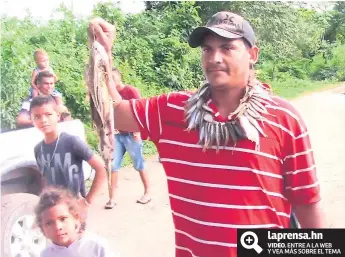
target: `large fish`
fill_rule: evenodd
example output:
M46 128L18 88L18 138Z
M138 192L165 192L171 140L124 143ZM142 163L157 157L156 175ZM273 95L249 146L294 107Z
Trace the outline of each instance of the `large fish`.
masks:
M96 129L99 139L99 149L106 166L108 173L111 172L111 164L114 148L114 112L111 97L108 92L107 83L109 83L109 78L107 78L107 69L111 72L111 68L109 68L109 59L103 46L98 41L93 41L90 48L90 53L89 62L86 69L86 78L89 95L91 114L94 127Z

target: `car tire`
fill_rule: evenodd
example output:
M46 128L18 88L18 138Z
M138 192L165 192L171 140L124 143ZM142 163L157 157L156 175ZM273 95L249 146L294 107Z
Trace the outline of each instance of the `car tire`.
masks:
M36 195L24 193L19 193L15 194L11 194L2 196L1 221L1 257L14 257L17 255L21 256L19 252L30 252L34 256L39 256L39 252L46 247L47 241L40 230L35 224L35 218L34 209L37 204L39 199Z

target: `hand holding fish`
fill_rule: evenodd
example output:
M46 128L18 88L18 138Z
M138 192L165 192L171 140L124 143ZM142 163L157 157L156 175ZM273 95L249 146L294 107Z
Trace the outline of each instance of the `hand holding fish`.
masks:
M102 45L108 54L110 54L112 49L113 42L115 38L115 34L116 30L114 25L111 24L103 19L98 17L93 19L89 22L88 34L89 42L91 45L95 40L97 41Z
M114 87L110 76L108 76L112 66L112 58L111 54L112 46L115 35L115 27L101 18L95 18L90 21L88 31L88 37L90 45L90 53L89 62L86 68L85 79L87 83L90 100L91 117L99 138L99 149L106 166L106 171L111 172L111 164L114 148L114 118L113 99L109 93L109 88Z

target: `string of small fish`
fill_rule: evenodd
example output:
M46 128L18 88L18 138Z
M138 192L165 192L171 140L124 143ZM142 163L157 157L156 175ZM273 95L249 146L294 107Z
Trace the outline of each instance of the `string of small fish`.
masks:
M255 143L255 150L259 150L260 145L259 141L260 137L259 133L266 137L267 137L260 125L258 121L262 123L266 119L262 114L271 115L267 110L266 105L277 104L271 97L271 92L251 75L248 84L245 89L245 93L237 109L228 116L228 122L221 122L214 120L213 115L214 111L208 105L211 98L211 90L210 86L207 82L188 99L185 105L185 119L188 124L187 131L195 129L199 131L199 140L198 144L202 146L204 151L216 144L216 151L218 152L222 144L225 149L230 139L231 139L235 146L240 139L247 139Z
M114 111L111 97L108 91L107 83L110 83L107 71L112 70L109 66L109 58L103 46L99 42L94 39L90 48L90 53L89 62L86 69L86 80L90 98L91 117L93 122L93 125L97 133L99 140L99 147L100 153L105 163L106 169L108 173L111 172L111 164L114 148L114 126L115 122L114 117Z

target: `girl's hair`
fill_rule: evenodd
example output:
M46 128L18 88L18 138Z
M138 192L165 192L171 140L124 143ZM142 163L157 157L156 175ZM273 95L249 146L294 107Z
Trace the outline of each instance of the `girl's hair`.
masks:
M41 216L42 212L59 204L65 204L68 206L69 212L73 215L75 219L81 220L80 210L80 206L77 199L72 192L67 189L60 187L50 186L45 189L40 196L39 202L35 209L36 218L36 222L38 226L42 229L42 218Z
M34 55L33 55L35 60L36 60L38 56L44 56L44 55L48 56L47 52L43 49L38 49L34 51Z

